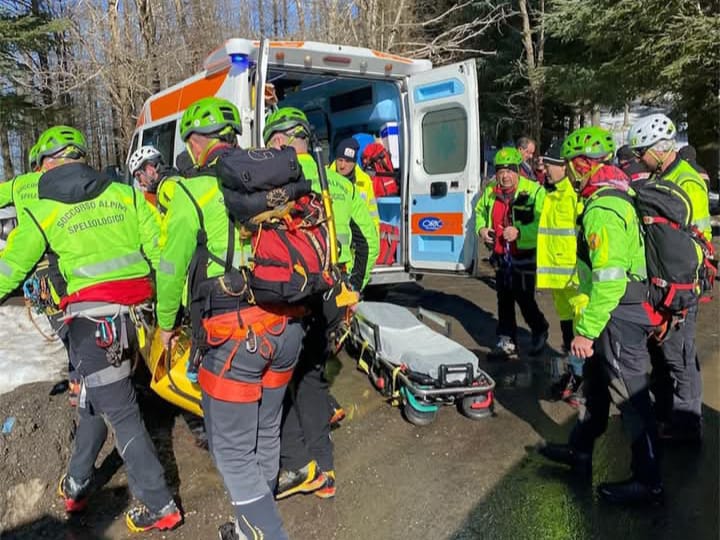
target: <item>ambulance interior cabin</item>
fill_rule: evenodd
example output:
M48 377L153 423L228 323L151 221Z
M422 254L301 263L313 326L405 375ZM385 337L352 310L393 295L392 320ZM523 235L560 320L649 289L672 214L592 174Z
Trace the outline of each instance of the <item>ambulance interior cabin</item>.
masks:
M370 142L381 142L390 153L397 180L403 196L402 168L403 142L399 134L401 118L401 102L399 81L391 79L377 80L308 72L295 72L269 67L266 80L274 86L279 102L279 107L290 106L299 108L305 112L323 148L327 165L335 159L336 147L343 139L354 136L359 140L358 164L362 167L360 157L365 146ZM400 196L377 197L380 221L396 227L394 237L399 241L401 234L402 205ZM403 264L400 241L394 242L395 252L390 265Z

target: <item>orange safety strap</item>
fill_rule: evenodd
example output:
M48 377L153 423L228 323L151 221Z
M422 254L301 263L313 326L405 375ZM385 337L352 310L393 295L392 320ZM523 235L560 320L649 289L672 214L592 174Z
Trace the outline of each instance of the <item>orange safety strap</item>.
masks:
M280 372L269 369L262 375L262 387L264 388L273 389L280 388L287 385L292 377L293 371L292 369Z
M239 403L252 403L260 400L262 392L262 386L260 382L255 382L251 383L247 382L234 380L226 378L221 375L216 375L201 366L198 373L198 381L202 389L213 398L218 400Z

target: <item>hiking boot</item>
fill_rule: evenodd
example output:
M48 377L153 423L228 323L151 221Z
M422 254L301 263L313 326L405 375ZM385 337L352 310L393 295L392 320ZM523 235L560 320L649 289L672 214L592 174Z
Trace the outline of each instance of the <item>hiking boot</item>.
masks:
M74 479L66 474L60 480L58 487L58 495L63 498L66 513L75 513L85 511L88 501L88 495L90 490L91 478L81 484L77 483Z
M581 391L582 377L578 377L567 371L562 377L559 382L553 385L551 389L551 393L554 398L564 401L569 405L575 408L579 407L582 402L583 398Z
M321 472L316 461L312 460L306 465L297 471L285 470L281 471L279 475L278 480L276 499L279 500L297 493L310 493L322 487L325 483L325 477Z
M171 530L179 526L183 520L182 514L172 499L168 504L159 511L155 512L150 511L147 507L141 504L130 509L126 514L126 524L129 530L133 532L144 532L154 529L161 530Z
M612 483L610 482L598 484L597 491L599 496L610 503L623 505L634 504L660 504L663 499L664 491L662 485L654 486L649 486L635 479L631 478L625 481Z
M341 422L345 419L346 413L342 407L339 405L335 408L333 408L332 415L329 422L331 429L335 429L339 427Z
M546 442L545 445L538 448L538 453L544 457L554 462L564 464L570 466L575 473L582 477L592 478L592 455L588 453L580 452L576 450L567 444L559 444Z
M490 352L490 356L497 358L504 359L517 358L517 348L511 337L501 335L494 349Z
M546 345L548 338L549 334L547 329L539 334L533 334L531 340L531 344L529 354L532 356L536 356L540 355L543 351Z
M77 407L78 403L79 395L80 395L81 387L80 381L74 380L70 380L68 383L68 394L69 402L71 407Z
M325 478L325 482L323 486L315 491L314 490L314 495L320 498L324 499L333 498L336 493L335 476L335 472L331 470L331 471L322 472Z
M219 540L247 540L247 537L240 531L239 527L235 521L231 521L223 524L218 528L218 534Z

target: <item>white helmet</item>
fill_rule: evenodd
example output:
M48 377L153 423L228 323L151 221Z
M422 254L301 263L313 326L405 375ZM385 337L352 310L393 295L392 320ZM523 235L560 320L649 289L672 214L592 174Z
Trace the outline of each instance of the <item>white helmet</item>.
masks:
M139 170L149 161L160 161L162 157L161 153L155 148L152 146L142 146L135 151L131 156L128 163L130 175L133 176Z
M654 114L640 119L632 125L628 133L628 141L631 148L647 148L662 140L670 141L674 140L677 131L673 122L665 114Z

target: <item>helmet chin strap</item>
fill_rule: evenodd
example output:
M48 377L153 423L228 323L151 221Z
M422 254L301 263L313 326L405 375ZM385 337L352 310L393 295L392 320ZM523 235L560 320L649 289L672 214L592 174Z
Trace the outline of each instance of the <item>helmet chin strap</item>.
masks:
M572 181L574 188L577 193L580 193L587 184L587 183L598 171L602 167L603 163L596 163L589 168L584 174L578 176L578 172L571 160L568 169L568 175Z
M646 150L646 154L648 154L655 160L656 164L655 169L654 167L654 172L660 172L663 168L671 152L664 152L664 157L661 157L653 148Z

